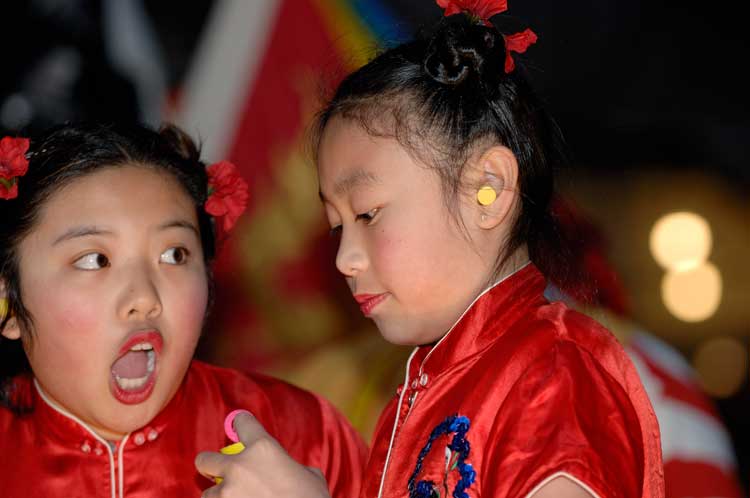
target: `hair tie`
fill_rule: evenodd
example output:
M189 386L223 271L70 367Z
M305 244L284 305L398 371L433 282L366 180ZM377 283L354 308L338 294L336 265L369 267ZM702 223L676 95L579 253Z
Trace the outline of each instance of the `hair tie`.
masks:
M28 138L14 137L5 136L0 141L0 198L8 200L17 197L18 193L18 179L26 174L29 162L26 156L30 142Z
M489 21L490 17L499 14L508 10L507 0L436 0L437 4L444 9L444 16L449 16L462 13L468 16L473 22L486 26L493 26ZM530 28L521 32L508 35L500 33L505 42L506 53L504 67L504 71L507 75L515 69L515 63L510 52L524 53L530 45L536 43L538 37Z

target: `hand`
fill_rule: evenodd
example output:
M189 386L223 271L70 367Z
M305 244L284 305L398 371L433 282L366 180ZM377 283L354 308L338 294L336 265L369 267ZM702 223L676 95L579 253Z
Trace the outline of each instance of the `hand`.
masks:
M204 491L202 498L285 498L289 497L322 498L330 498L325 479L320 470L303 466L292 459L276 440L269 435L258 421L249 414L241 413L235 417L233 426L245 448L241 453L234 455L226 455L216 452L203 452L198 454L195 461L196 467L201 474L208 477L219 476L223 478L222 482Z

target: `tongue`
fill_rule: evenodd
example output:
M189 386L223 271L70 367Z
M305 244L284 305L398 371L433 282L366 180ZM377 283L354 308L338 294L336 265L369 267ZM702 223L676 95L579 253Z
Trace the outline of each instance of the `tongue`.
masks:
M130 351L118 359L112 366L112 372L117 376L121 378L138 378L146 376L148 371L147 369L148 357L146 351Z

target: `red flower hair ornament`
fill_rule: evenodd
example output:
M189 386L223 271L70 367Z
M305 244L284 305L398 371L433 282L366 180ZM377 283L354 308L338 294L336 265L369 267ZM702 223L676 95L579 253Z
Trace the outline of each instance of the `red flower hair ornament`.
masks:
M504 69L506 74L512 72L515 67L515 63L511 55L511 52L524 53L530 45L536 43L538 37L531 29L527 29L522 32L509 35L503 35L506 47L506 55Z
M249 195L248 190L248 185L239 174L235 165L227 160L212 164L207 168L208 180L208 196L205 206L206 212L214 217L218 223L221 218L221 230L226 233L231 230L239 217L246 208Z
M489 18L497 14L504 12L508 9L507 0L437 0L437 4L444 9L444 15L448 16L460 13L465 13L479 22L486 26L490 26Z
M0 141L0 199L10 200L18 196L18 178L26 174L28 167L28 161L26 157L26 153L29 147L29 139L25 138L17 138L5 136Z
M477 22L485 26L491 26L489 18L508 10L507 0L436 0L437 4L444 9L444 15L448 16L460 13L464 13ZM522 32L509 35L502 34L505 41L506 53L504 68L506 74L512 72L515 67L515 63L510 52L523 53L533 44L537 41L537 36L531 29L527 29Z

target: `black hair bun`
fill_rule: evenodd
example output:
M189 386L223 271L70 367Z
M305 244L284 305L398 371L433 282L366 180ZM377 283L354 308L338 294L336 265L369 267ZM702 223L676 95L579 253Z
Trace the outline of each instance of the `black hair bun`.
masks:
M466 81L489 82L502 76L505 53L504 37L493 28L475 24L462 14L448 18L440 25L429 42L427 53L423 64L425 72L440 84L456 86Z

